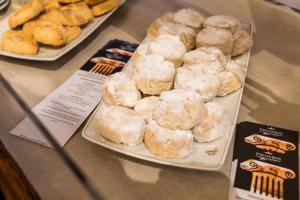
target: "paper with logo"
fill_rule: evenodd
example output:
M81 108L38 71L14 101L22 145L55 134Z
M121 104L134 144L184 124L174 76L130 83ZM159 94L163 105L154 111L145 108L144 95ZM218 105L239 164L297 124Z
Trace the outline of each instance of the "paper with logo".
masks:
M298 132L279 128L271 126L262 125L248 122L242 122L237 126L231 177L232 186L229 193L229 199L262 200L276 199L285 200L299 200L299 181L298 138Z
M94 109L101 100L101 88L107 76L122 70L128 61L138 45L119 40L111 40L101 49L96 53L77 71L67 80L47 97L32 109L33 111L47 128L61 146L64 146L74 133ZM47 140L33 124L29 118L25 118L22 122L17 125L10 133L30 140L50 147L52 147Z

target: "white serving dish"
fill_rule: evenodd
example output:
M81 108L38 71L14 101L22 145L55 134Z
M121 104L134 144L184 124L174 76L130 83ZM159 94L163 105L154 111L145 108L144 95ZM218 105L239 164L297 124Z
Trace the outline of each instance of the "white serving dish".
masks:
M84 138L92 142L101 146L126 155L156 163L172 166L203 170L219 170L223 165L234 133L243 91L244 87L237 91L224 97L215 98L213 101L218 102L224 105L229 114L231 122L231 126L226 132L224 136L214 142L203 144L195 142L194 141L192 153L185 158L181 159L167 159L156 156L150 153L147 149L144 144L136 146L128 146L112 142L104 138L97 131L96 125L99 112L106 107L105 103L102 100L86 124L83 130L82 135ZM239 57L233 59L244 67L246 72L248 66L250 54L250 50ZM123 71L131 75L132 75L133 68L130 61L129 62ZM251 24L242 23L242 28L251 34L252 38Z
M82 26L82 31L80 36L76 39L70 43L60 48L54 48L48 47L41 45L39 51L37 55L25 55L17 54L10 52L2 51L0 48L0 55L11 57L15 58L28 60L45 61L54 61L56 60L71 50L75 47L81 42L85 39L94 31L112 14L118 9L118 7L122 5L126 0L122 0L121 4L116 8L110 12L106 14L99 17L95 17L91 22L83 27ZM0 40L1 40L3 33L9 30L8 19L9 15L0 22Z

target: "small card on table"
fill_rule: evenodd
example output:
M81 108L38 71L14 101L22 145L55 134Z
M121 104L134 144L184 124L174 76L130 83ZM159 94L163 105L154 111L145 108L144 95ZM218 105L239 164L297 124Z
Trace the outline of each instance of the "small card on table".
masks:
M248 122L243 122L237 125L231 176L232 187L230 187L229 198L231 200L243 199L244 200L272 200L276 199L293 200L299 200L299 176L298 143L298 132L285 129Z
M101 99L101 88L107 76L122 70L138 46L139 45L115 39L110 41L90 58L80 69L42 101L32 109L32 110L46 127L61 146L64 146L66 143L99 103ZM27 117L16 126L10 133L50 147L52 146L48 141L28 117Z

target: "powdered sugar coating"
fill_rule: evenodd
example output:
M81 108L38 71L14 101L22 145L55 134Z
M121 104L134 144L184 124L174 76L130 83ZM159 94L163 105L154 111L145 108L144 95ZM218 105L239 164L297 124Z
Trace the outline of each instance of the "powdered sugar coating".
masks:
M186 25L198 30L200 29L205 17L197 11L193 9L188 8L184 8L179 10L174 14L173 20L178 23Z
M102 111L98 117L98 129L100 134L106 138L114 142L129 145L137 145L143 142L144 133L145 129L145 122L142 116L141 116L132 110L128 108L121 107L115 106L111 106Z
M186 53L183 58L183 64L191 65L196 64L206 64L214 66L219 69L219 72L224 70L226 66L226 59L224 55L220 49L212 47L201 47L203 48L198 48L192 51Z
M150 96L142 99L135 105L134 110L134 111L143 116L147 123L148 122L152 120L152 116L154 109L158 106L160 99L159 101L159 97L154 96Z
M148 55L144 57L136 64L136 68L134 72L133 79L136 86L141 91L145 94L154 95L159 95L163 91L167 90L172 89L175 76L175 69L174 64L170 62L165 60L162 56L151 54L153 55Z
M174 130L177 129L187 130L190 129L200 122L203 118L204 112L203 102L201 96L197 93L192 91L180 89L173 89L173 90L162 92L159 98L161 100L157 107L154 111L153 115L153 119L162 127Z
M231 16L221 15L214 15L216 16L211 16L207 18L204 20L203 25L204 28L209 27L219 28L227 30L231 32L231 33L235 33L240 26L240 24L239 20Z
M186 48L184 44L181 41L179 36L167 35L159 35L159 36L149 43L148 50L149 54L155 54L163 56L165 59L171 62L176 66L174 67L178 67L180 66L182 62L182 58L186 52Z
M233 92L236 91L241 88L242 84L238 76L232 72L230 71L225 71L221 73L220 72L219 76L222 83L222 84L219 91L218 96L224 96Z
M158 29L157 34L158 35L170 35L179 36L181 40L185 45L185 46L188 51L192 50L195 46L195 43L196 33L193 29L186 26L182 24L170 23L168 23L163 25Z
M221 82L219 78L216 74L209 73L197 74L187 68L183 67L182 68L178 68L177 71L175 80L175 84L174 84L176 89L180 89L191 90L197 92L205 102L210 101L217 95L221 86Z
M150 35L156 35L157 33L157 29L158 31L160 27L168 23L174 23L173 17L174 19L174 13L170 12L165 13L163 16L162 16L158 18L151 24L147 30L147 33Z
M112 75L107 78L104 83L102 87L102 96L106 104L110 105L114 105L126 107L132 108L141 98L141 94L136 88L133 83L127 75L123 72L119 72Z
M164 128L158 125L155 121L151 121L146 127L145 136L145 143L147 148L154 154L167 158L183 158L185 157L192 151L193 137L192 133L190 131L176 130L172 130Z
M233 39L232 34L228 31L227 30L214 28L208 27L199 32L196 37L196 45L198 48L201 47L215 47L220 49L223 53L225 55L231 54L232 49L233 45Z
M234 61L232 61L228 63L226 67L226 70L231 72L235 74L239 79L241 83L244 82L245 76L245 69L240 65L236 62Z
M223 106L222 105L215 102L209 102L205 104L206 110L206 112L204 120L198 125L193 129L193 135L196 140L201 143L206 142L211 142L223 136L227 130L230 126L230 122L228 118L228 116Z

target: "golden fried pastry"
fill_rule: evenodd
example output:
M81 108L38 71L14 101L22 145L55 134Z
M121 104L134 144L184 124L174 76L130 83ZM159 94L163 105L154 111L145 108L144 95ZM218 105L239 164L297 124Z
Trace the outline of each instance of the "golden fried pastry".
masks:
M33 31L35 27L37 20L29 20L31 21L27 22L24 24L23 25L22 29L24 33L28 34L33 35Z
M93 6L104 2L108 0L84 0L88 5Z
M58 0L58 2L68 4L70 3L74 3L82 1L83 0Z
M42 2L44 6L46 11L48 11L54 8L57 8L61 7L59 2L57 1L59 0L42 0Z
M94 16L99 16L111 11L115 8L120 4L121 0L108 0L103 3L96 5L92 7L92 12Z
M37 43L31 35L26 34L22 31L16 31L8 30L10 31L6 31L3 35L1 45L2 50L16 53L20 54L33 55L37 54L39 48Z
M14 28L25 23L26 22L35 17L42 11L43 11L44 7L41 0L32 0L24 5L24 6L17 10L13 13L10 16L8 22L10 28Z
M68 26L79 26L87 23L93 19L93 17L92 13L90 9L85 2L82 2L78 3L70 4L57 9L53 9L49 10L46 14L43 15L39 18L41 19L49 21L57 22L63 25Z
M80 36L81 32L81 28L78 26L66 26L64 27L66 31L66 42L69 43L71 42Z
M61 7L61 9L60 9L64 16L67 22L62 25L68 25L72 26L77 25L82 25L87 23L93 19L93 15L90 8L88 6L85 2L81 2L77 3L71 4Z
M62 13L60 9L54 8L52 9L51 9L44 14L40 15L39 19L45 20L48 21L57 22L63 25L68 25L74 21L77 19L74 17L72 18L75 18L75 20L69 20L69 22L63 13ZM71 16L73 16L75 15L69 14ZM70 17L68 17L70 18L72 17Z
M244 53L250 49L252 47L253 43L251 36L245 31L240 29L236 31L236 32L233 36L233 48L231 54L232 56L236 56Z
M44 44L56 46L60 46L66 44L67 38L66 30L65 29L61 24L54 22L42 20L38 20L35 24L35 26L33 30L33 35L36 41L37 40L39 42Z

